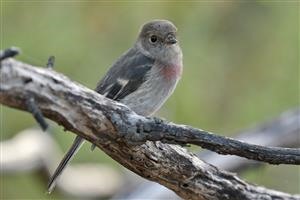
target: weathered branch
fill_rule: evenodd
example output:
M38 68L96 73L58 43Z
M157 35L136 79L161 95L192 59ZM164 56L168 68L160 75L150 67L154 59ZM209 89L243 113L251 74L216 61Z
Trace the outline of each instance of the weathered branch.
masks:
M182 125L178 125L171 123L165 123L159 124L147 121L141 120L141 124L143 127L143 132L136 132L133 137L136 141L136 137L139 142L144 142L148 140L153 141L163 141L167 142L174 141L179 143L188 144L194 144L215 152L222 154L228 154L235 155L250 159L259 161L263 161L272 164L300 164L300 149L294 148L268 147L246 143L241 141L221 136L205 131L193 128L193 127Z
M295 108L284 112L277 117L266 122L262 123L250 128L245 130L235 137L235 139L248 142L254 144L266 146L291 147L300 147L300 140L299 136L300 130L300 108ZM234 156L222 156L210 151L203 151L197 154L203 160L225 170L230 171L236 172L248 167L256 165L256 166L263 163L255 161Z
M147 142L142 145L128 145L128 136L137 141L144 141L139 136L146 136L145 132L152 132L156 138L162 138L168 141L174 136L175 141L195 143L210 149L215 149L214 145L219 149L224 149L225 153L234 152L238 155L240 142L218 136L214 136L203 131L185 126L172 124L138 116L125 106L105 98L97 93L71 81L64 76L51 70L43 68L37 68L14 60L10 59L2 61L0 69L1 84L0 89L0 103L19 109L26 110L26 98L30 93L35 99L37 104L44 115L62 125L68 130L80 135L95 144L122 165L145 178L159 183L169 188L185 199L273 199L300 199L300 196L294 196L252 185L241 180L233 174L222 171L204 162L177 145L170 145L159 142ZM270 154L264 157L271 158L276 164L282 158L288 158L286 163L299 163L299 151L295 149L265 148L257 146L251 150L251 145L246 144L246 150L241 151L261 160L261 155L257 155L257 149L261 148ZM176 140L176 134L182 133L187 138ZM273 158L272 150L281 155ZM227 149L222 144L222 140L227 141ZM215 140L215 144L207 141L211 139ZM162 137L162 134L169 134L169 137Z
M299 135L300 131L300 108L295 108L290 110L289 110L282 113L278 116L266 122L255 124L255 126L241 131L235 138L240 140L259 145L270 146L300 147L300 141ZM173 192L158 184L144 180L143 182L137 180L135 187L130 186L122 188L113 199L142 199L146 198L153 199L179 199ZM220 155L209 150L205 150L197 153L196 155L201 159L221 169L232 172L241 172L247 169L261 166L263 163L239 157L227 155L228 156Z

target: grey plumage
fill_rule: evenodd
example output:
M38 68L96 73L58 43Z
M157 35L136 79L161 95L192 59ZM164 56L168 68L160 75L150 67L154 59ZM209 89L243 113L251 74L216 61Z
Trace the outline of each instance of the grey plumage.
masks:
M108 98L122 102L138 114L146 116L151 115L161 107L174 90L181 75L182 63L182 53L176 39L176 34L177 28L170 22L166 20L154 20L145 24L142 28L138 38L134 46L122 55L111 67L103 78L98 84L95 90ZM84 139L77 135L71 147L60 163L50 180L48 186L49 194L53 189L57 179L71 159L80 147Z
M95 90L101 94L105 94L106 97L119 101L121 100L129 94L133 92L139 88L146 80L146 76L151 69L154 63L154 59L148 57L144 55L135 48L131 48L131 49L121 56L112 66L101 81L98 84Z

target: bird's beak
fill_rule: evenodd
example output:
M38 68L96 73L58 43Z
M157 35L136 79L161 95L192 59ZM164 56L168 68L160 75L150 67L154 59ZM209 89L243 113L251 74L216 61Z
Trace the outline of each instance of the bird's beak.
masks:
M169 44L176 44L177 42L176 36L173 34L169 34L166 39L166 43Z

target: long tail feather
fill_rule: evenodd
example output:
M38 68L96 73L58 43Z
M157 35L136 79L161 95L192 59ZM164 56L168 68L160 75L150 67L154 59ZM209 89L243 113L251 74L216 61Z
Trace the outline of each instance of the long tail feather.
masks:
M68 164L76 153L77 153L84 141L83 137L77 136L76 137L72 145L68 151L65 155L60 163L56 169L54 173L50 179L48 185L48 193L50 194L53 190L55 186L57 178L59 177L65 168L67 164Z

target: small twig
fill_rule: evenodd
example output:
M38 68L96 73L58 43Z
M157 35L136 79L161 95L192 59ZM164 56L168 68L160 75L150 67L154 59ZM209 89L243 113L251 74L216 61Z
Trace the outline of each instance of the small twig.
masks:
M48 127L48 125L42 113L36 104L35 101L34 97L33 97L29 95L26 101L27 108L30 113L32 113L33 116L44 132Z
M48 59L46 66L48 68L53 69L54 67L55 60L55 56L50 56Z
M6 49L2 51L0 51L0 61L1 61L7 58L13 57L19 54L20 52L20 50L19 49L15 47L11 47L11 48Z
M36 104L35 101L34 97L28 95L28 99L26 101L27 108L30 113L32 113L33 116L44 132L48 127L48 125L42 113ZM55 58L54 56L50 56L48 59L46 66L47 68L51 68L51 70L54 66Z

